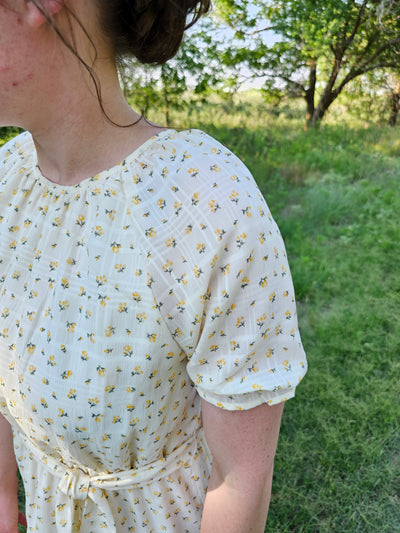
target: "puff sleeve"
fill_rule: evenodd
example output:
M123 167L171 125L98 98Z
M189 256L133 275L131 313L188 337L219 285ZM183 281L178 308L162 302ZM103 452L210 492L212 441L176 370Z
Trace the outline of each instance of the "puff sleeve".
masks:
M295 388L306 372L306 361L298 329L294 292L284 246L280 233L266 209L252 219L235 224L236 231L228 232L213 267L206 294L202 327L195 350L188 363L187 370L201 397L213 404L228 409L247 409L263 403L275 404L293 397Z
M224 147L209 137L201 134L197 147L192 137L178 170L174 175L173 198L170 187L161 189L163 211L162 232L151 258L162 267L155 268L152 278L155 293L166 322L175 339L187 356L187 371L200 396L214 405L231 410L252 408L262 403L276 404L294 396L295 389L306 372L307 364L298 329L294 291L284 245L280 232L253 178L243 163Z

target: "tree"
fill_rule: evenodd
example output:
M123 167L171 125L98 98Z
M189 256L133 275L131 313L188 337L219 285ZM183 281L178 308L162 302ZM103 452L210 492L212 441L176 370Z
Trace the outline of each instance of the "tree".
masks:
M186 78L185 74L179 66L179 64L165 64L158 66L143 65L136 61L131 61L120 68L120 75L125 95L137 110L141 112L144 116L148 116L149 110L162 109L164 113L164 120L167 127L171 126L170 112L171 108L181 108L183 95L187 89Z
M170 113L172 109L180 109L186 104L185 97L189 88L195 95L206 95L211 86L217 87L221 80L219 74L218 55L216 51L216 46L211 37L210 20L206 19L203 23L198 25L187 34L176 57L162 65L144 65L135 60L127 62L120 67L120 74L126 97L130 99L134 106L146 116L150 110L163 109L166 127L171 125L171 118Z
M400 0L369 1L365 0L282 0L268 1L256 0L239 2L235 0L216 0L217 9L215 14L233 33L236 45L230 45L221 56L222 61L231 66L248 68L254 77L265 77L265 89L269 92L278 92L304 98L306 105L306 119L308 124L316 125L347 85L357 78L367 73L388 68L400 70ZM267 30L274 33L275 41L270 45L265 37Z
M390 96L390 110L389 125L392 127L396 126L397 121L400 108L400 78L398 73L396 77L390 76L387 82L387 84Z

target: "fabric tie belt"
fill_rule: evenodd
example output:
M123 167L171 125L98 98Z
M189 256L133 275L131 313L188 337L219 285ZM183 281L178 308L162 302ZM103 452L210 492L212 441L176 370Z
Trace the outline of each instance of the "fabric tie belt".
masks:
M98 473L81 465L68 466L60 460L44 452L26 436L19 433L19 437L28 449L50 474L58 478L58 490L63 494L71 499L86 502L88 498L96 505L103 520L102 527L106 527L109 533L117 533L116 526L108 500L107 496L104 491L113 491L125 489L133 489L142 487L169 475L181 467L189 467L188 460L196 454L199 446L206 446L202 427L198 432L168 455L137 469L131 469L114 473ZM74 504L71 500L70 511L68 519L69 524L73 525Z

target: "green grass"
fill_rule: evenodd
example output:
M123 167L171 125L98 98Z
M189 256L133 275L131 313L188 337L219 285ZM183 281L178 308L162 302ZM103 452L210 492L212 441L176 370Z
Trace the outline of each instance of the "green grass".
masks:
M400 533L400 312L400 276L399 261L400 223L400 137L397 130L371 125L367 128L349 123L325 123L317 130L303 132L301 116L295 108L280 114L278 110L265 110L261 101L244 101L232 110L232 106L215 102L193 108L173 117L175 127L199 127L214 135L238 154L254 173L285 238L297 295L300 326L309 362L309 371L294 400L289 401L285 409L276 463L272 502L266 533ZM163 120L159 114L151 118Z

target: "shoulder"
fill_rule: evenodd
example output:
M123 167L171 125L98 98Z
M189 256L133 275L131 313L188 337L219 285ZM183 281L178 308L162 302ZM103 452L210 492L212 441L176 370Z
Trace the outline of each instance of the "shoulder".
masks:
M153 214L161 218L163 222L172 217L177 222L176 210L178 205L179 210L197 217L199 213L213 215L223 211L235 218L245 209L249 217L252 210L258 209L260 202L264 202L259 189L250 171L240 159L218 141L204 132L197 130L189 130L178 132L169 130L157 136L154 140L138 158L142 167L149 170L140 187L141 198Z
M215 178L218 174L224 177L232 172L238 171L242 173L243 177L251 175L244 163L227 148L214 138L203 131L194 129L177 132L173 131L165 132L167 134L159 140L160 147L161 157L165 162L172 164L179 171L183 170L189 173L192 178L200 177L210 174Z
M152 170L157 170L164 167L166 171L163 178L171 178L170 173L172 171L177 174L187 171L192 178L201 177L211 172L213 176L237 170L248 177L251 175L245 164L227 148L214 138L200 130L193 129L181 131L169 130L164 131L150 139L139 152L133 154L133 163L138 159L151 165Z
M142 163L151 168L151 177L147 176L140 185L140 193L134 196L142 215L134 219L141 228L140 233L145 236L144 245L152 257L159 256L170 258L171 250L180 253L189 262L200 265L211 264L216 254L239 253L244 238L261 234L280 239L280 234L267 205L252 175L244 163L227 148L207 134L197 130L190 130L182 132L166 132L155 141L143 155Z
M3 163L5 159L6 159L19 154L32 152L34 149L34 145L32 137L29 132L26 131L21 133L0 147L0 159Z

